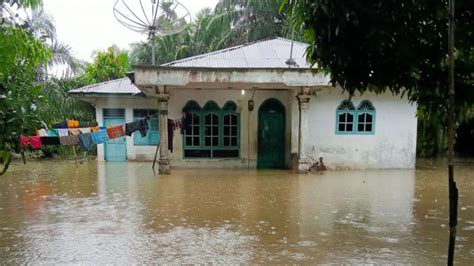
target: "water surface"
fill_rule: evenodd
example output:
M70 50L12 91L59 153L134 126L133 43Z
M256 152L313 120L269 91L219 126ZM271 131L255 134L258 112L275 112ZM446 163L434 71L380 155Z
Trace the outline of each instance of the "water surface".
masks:
M320 263L378 263L445 264L448 239L447 206L447 179L445 169L441 163L420 162L417 170L358 171L330 171L319 174L298 175L288 171L222 170L174 170L170 176L157 176L152 172L150 163L100 163L92 161L76 167L73 162L47 161L43 162L29 162L25 167L16 161L6 176L0 177L0 263L13 264L36 263L79 263L88 264L111 263L295 263L299 264ZM459 223L456 252L456 262L463 265L474 265L474 162L462 162L455 171L460 193Z

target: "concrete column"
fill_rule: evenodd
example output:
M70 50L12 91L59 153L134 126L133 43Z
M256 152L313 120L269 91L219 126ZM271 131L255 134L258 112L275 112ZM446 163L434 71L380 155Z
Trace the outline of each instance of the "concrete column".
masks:
M168 104L170 96L164 93L160 93L158 96L159 111L160 131L160 157L158 162L159 166L159 174L170 174L171 167L169 158L168 153Z
M298 151L298 167L297 171L301 173L307 172L310 166L311 162L307 156L306 150L308 134L308 114L309 104L311 97L309 94L309 87L304 87L301 92L297 97L299 105L299 128Z

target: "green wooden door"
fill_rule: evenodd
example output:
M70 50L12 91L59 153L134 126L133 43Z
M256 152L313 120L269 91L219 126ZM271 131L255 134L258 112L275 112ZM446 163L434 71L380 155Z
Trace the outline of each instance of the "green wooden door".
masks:
M283 107L280 103L277 105L273 102L269 103L271 108L262 106L259 112L258 148L258 154L257 167L260 169L281 169L285 168L285 115Z

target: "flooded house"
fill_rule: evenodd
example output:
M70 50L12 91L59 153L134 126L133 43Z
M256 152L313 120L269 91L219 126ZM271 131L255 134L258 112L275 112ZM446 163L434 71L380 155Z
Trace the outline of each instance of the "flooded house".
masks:
M246 44L171 62L158 66L137 66L130 77L89 86L71 91L71 95L94 105L98 123L105 126L135 121L147 116L151 117L148 135L143 138L138 134L98 145L98 159L107 161L152 160L159 144L159 173L169 173L171 167L210 168L236 168L293 169L305 171L321 156L329 169L362 169L415 168L417 128L416 104L408 102L407 98L388 93L377 95L372 93L358 94L351 97L340 87L331 86L327 75L310 70L310 66L305 59L306 44L279 38L274 38Z

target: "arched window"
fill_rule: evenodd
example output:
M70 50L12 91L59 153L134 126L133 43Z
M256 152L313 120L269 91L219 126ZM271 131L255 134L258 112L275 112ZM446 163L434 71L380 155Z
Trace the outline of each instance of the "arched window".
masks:
M372 103L367 100L365 100L360 103L358 108L357 109L357 132L360 133L373 133L374 131L374 127L375 109L372 104Z
M221 109L215 101L208 101L202 109L196 107L197 103L190 101L183 110L190 118L184 134L184 158L238 158L240 153L240 123L239 114L236 113L237 105L231 101L227 102Z
M375 109L371 102L367 100L363 100L356 109L353 104L350 100L344 100L338 107L336 113L336 134L373 134L375 127Z
M201 119L200 118L201 108L197 102L193 101L189 101L183 109L183 111L186 115L185 119L186 127L185 132L184 143L186 147L200 147L200 123Z
M238 147L239 139L239 116L236 112L237 106L234 102L230 101L224 105L223 109L223 147Z
M336 113L337 115L337 133L342 134L349 134L353 132L354 130L354 119L356 111L354 106L350 100L344 100L339 106Z
M208 101L205 105L203 109L204 109L204 146L209 147L219 147L219 114L220 109L216 102L212 101Z

